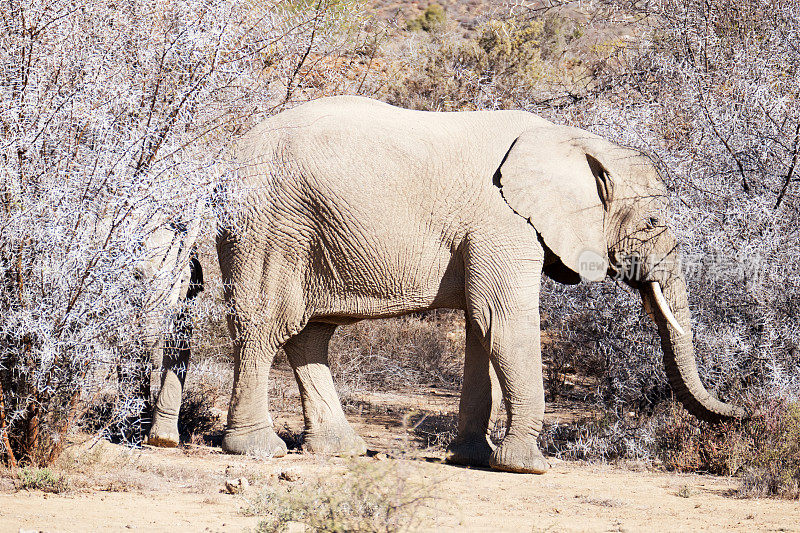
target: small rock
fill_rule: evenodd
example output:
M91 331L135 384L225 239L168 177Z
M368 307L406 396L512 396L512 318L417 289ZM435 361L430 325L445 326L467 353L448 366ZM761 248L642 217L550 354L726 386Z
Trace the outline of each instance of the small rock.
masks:
M249 488L249 483L247 479L243 477L233 479L227 479L225 482L225 489L227 493L232 494L239 494L243 492Z
M380 452L382 453L378 453L373 457L377 460L380 461L384 461L389 459L388 455L385 453L384 453Z
M300 476L299 472L292 470L284 470L278 475L278 479L283 481L292 482L299 480L301 476Z

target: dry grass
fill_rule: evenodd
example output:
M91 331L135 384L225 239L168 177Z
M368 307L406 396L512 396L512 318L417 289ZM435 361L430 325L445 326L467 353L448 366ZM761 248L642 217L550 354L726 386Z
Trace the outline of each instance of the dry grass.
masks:
M220 483L219 474L186 462L172 462L124 446L113 444L101 439L96 440L86 435L78 435L65 448L63 453L51 468L53 475L63 479L64 488L74 492L93 491L97 490L115 492L163 492L178 489L201 493ZM169 453L181 454L177 451Z
M389 463L381 462L377 463L355 459L346 463L344 469L336 472L305 479L297 475L280 476L282 483L265 485L244 511L247 515L263 517L257 530L265 532L286 531L293 526L323 532L360 531L388 532L403 531L422 528L427 524L424 509L433 499L434 484L415 482L408 464Z
M330 354L330 366L337 384L344 393L350 390L388 390L433 385L456 388L460 386L463 364L464 342L464 321L462 312L448 311L432 311L423 316L414 315L388 320L367 320L338 330L331 341Z

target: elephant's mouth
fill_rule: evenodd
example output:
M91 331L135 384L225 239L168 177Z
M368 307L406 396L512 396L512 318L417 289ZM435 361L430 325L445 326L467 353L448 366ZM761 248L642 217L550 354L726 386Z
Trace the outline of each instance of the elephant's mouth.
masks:
M613 279L622 281L633 288L639 290L643 288L647 280L645 275L647 262L639 254L631 253L622 254L610 252L609 257L608 275Z

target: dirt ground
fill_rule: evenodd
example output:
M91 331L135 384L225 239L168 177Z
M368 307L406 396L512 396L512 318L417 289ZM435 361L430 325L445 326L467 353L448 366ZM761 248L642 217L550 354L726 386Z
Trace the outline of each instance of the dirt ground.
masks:
M424 445L455 417L458 396L448 391L424 389L418 391L355 395L348 400L351 421L368 443L372 456L355 459L360 464L378 463L398 470L429 490L430 501L423 510L423 530L450 531L647 531L729 530L800 531L800 505L796 502L765 499L747 501L734 496L737 480L723 477L656 472L633 466L592 465L580 462L554 461L552 471L542 476L503 473L441 464L442 449ZM190 445L175 449L148 448L133 450L101 441L93 444L89 441L69 449L58 468L70 481L70 491L59 494L14 489L11 473L0 476L0 531L239 531L255 529L261 518L246 515L254 500L266 486L302 486L307 480L336 475L350 459L318 457L296 451L281 459L229 456L210 446ZM277 402L276 425L291 435L301 430L302 419L289 372L278 370L276 380L285 382L283 398ZM251 486L239 495L226 493L224 480L244 477ZM574 416L566 406L556 405L548 411L548 420L565 420ZM395 458L400 449L404 458Z
M727 495L735 485L731 480L708 476L639 472L613 467L560 462L545 476L526 476L462 468L424 462L413 465L416 477L436 479L439 501L433 503L441 514L430 523L428 529L440 531L654 531L727 530L797 531L800 523L800 507L794 502L767 500L738 500ZM133 530L156 531L239 531L255 528L260 519L241 515L241 510L247 506L247 496L220 493L226 468L237 466L272 474L290 467L304 475L311 469L332 467L297 453L283 459L260 462L250 459L214 455L189 457L179 451L146 450L140 460L208 471L216 481L202 490L177 485L169 489L121 492L93 491L58 495L30 492L0 494L0 531L118 531Z

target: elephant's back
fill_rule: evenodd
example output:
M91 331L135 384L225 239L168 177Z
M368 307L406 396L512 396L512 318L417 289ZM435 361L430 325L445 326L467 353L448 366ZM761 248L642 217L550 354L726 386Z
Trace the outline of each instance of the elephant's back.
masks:
M419 188L415 181L429 182L433 179L461 173L462 178L477 177L487 184L513 141L523 131L533 123L547 122L529 113L520 111L434 112L403 109L368 98L353 96L340 96L315 100L269 118L245 136L240 152L250 161L264 155L292 171L285 178L301 178L327 181L323 186L358 183L362 186L391 186L391 180L400 180L399 187Z
M245 135L239 145L240 175L258 191L269 191L259 195L258 204L271 206L278 218L284 210L289 218L299 211L312 218L324 211L328 223L369 227L372 233L395 233L407 226L410 233L419 234L419 226L433 234L464 232L460 225L479 222L482 210L486 217L496 216L496 209L506 209L493 182L494 174L516 137L527 128L546 121L524 111L489 111L444 113L407 110L364 97L340 96L312 101L269 118Z

